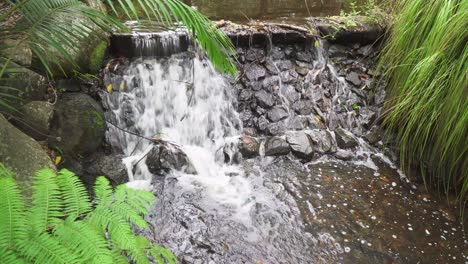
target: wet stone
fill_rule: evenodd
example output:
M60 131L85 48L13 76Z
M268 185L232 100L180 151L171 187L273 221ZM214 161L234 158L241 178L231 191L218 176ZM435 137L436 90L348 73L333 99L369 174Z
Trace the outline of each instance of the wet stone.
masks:
M277 67L280 71L284 71L292 69L292 64L290 60L283 60L279 61L275 62L275 63Z
M359 144L357 140L352 133L340 127L335 130L336 141L337 141L339 147L343 149L357 147Z
M314 153L313 150L311 143L308 136L305 132L301 131L290 131L286 133L286 140L289 144L294 154L298 157L302 159L310 159L312 158Z
M279 123L273 123L269 124L266 130L269 135L283 135L286 131L287 130L285 125L281 122L277 122Z
M313 60L313 54L309 51L298 51L296 57L298 61L307 62L312 62Z
M279 60L284 59L285 55L285 54L281 47L274 46L273 48L272 46L271 53L271 57L276 60Z
M244 68L245 74L248 80L253 81L257 81L265 77L266 73L266 72L265 68L256 64L253 64L248 67L246 67Z
M361 82L359 75L355 72L350 72L346 77L345 79L349 82L356 86L360 86L362 84L362 80Z
M273 122L277 122L284 119L288 117L289 115L288 111L283 107L274 107L274 108L268 111L267 114L268 119Z
M189 174L197 174L197 173L193 165L190 161L186 154L176 147L169 145L158 144L154 146L147 156L146 163L150 172L157 175L161 175L166 173L172 170L182 171Z
M277 156L286 155L290 152L290 148L288 142L287 144L286 140L280 137L271 137L267 139L265 143L265 155L268 156Z
M256 122L256 127L257 127L259 131L263 132L267 132L265 131L267 130L270 123L269 122L265 117L262 116L258 118Z
M307 68L301 67L297 67L296 70L297 73L302 76L306 76L309 72L309 69Z
M308 100L302 100L296 102L292 105L292 109L301 115L308 115L314 112L314 105L312 101Z
M260 144L256 138L249 136L245 135L241 137L241 139L239 149L240 152L244 158L251 158L259 155L259 152Z
M280 90L282 95L291 103L293 103L297 101L301 98L301 95L295 90L294 86L288 85L283 85Z
M255 98L256 98L259 105L266 108L270 108L275 105L275 100L274 96L263 90L261 90L255 93Z
M327 130L323 130L316 129L308 131L305 132L308 136L312 145L314 151L321 154L328 153L332 153L337 151L337 144L331 133Z
M252 62L253 61L261 61L265 56L265 52L263 49L251 48L249 49L248 49L246 54L245 56L247 60L248 61Z
M346 150L338 149L336 153L334 153L334 157L341 160L346 161L352 160L354 156L353 152Z
M284 83L291 83L297 81L298 75L298 73L294 70L290 70L288 71L284 71L280 73L281 81Z

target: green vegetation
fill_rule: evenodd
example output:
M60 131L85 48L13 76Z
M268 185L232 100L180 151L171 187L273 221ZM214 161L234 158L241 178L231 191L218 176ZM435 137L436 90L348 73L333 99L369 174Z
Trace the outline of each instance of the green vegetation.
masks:
M390 79L389 93L390 97L386 105L385 125L397 134L397 145L401 148L400 155L403 169L410 174L415 167L421 173L427 185L436 185L446 193L452 189L458 191L460 200L466 203L468 195L468 130L467 72L468 68L468 18L468 1L464 0L430 1L418 0L400 0L395 7L395 20L385 49L381 58L381 67L385 66L383 74Z
M235 73L236 69L232 61L234 54L234 49L230 39L209 20L197 11L178 0L149 0L128 1L96 0L99 10L90 7L78 0L6 0L13 6L10 10L0 16L0 25L5 25L15 11L24 18L0 30L0 42L15 40L14 46L21 46L25 44L40 63L50 79L54 79L54 69L57 68L66 75L62 65L69 63L75 65L80 58L76 58L73 54L78 54L82 41L99 32L109 33L116 30L125 31L129 29L114 17L119 14L116 8L119 7L129 17L137 19L138 15L137 8L143 11L147 17L160 22L168 27L175 27L179 22L187 27L192 36L206 52L216 69L231 74ZM12 53L6 52L8 47L3 46L0 50L0 105L6 108L11 108L6 99L16 99L15 88L5 85L11 77L11 72L15 71L16 64ZM113 15L107 14L104 4L109 5ZM18 65L27 67L30 65Z
M49 169L43 169L36 174L33 187L32 201L28 201L23 197L13 174L0 163L0 263L145 263L150 263L149 255L156 263L176 263L175 258L171 252L160 246L151 244L146 237L135 235L132 230L133 226L144 229L149 227L143 217L148 214L148 209L154 198L151 193L127 188L123 185L117 187L113 193L107 179L101 177L97 179L94 189L95 199L91 202L85 188L77 176L66 170L62 170L57 175Z
M103 63L108 45L107 41L102 41L94 50L91 55L90 66L89 65L90 73L93 74L97 74L101 68Z

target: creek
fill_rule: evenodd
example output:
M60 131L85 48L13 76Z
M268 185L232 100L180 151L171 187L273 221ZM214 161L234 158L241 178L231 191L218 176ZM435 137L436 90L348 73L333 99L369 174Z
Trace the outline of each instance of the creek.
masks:
M123 153L130 180L129 186L150 190L158 197L148 220L154 229L144 234L174 251L182 263L463 263L467 261L466 238L451 209L442 201L429 195L422 186L410 181L396 166L389 152L370 142L368 135L381 108L379 94L371 100L366 99L370 92L356 88L371 70L365 69L358 75L343 68L350 60L338 65L339 55L349 51L320 40L314 45L272 45L265 48L248 47L237 50L241 71L238 77L226 76L215 71L208 60L193 45L185 48L178 33L165 33L164 37L155 38L150 34L133 38L134 54L145 55L120 62L103 80L119 89L106 97L106 119L132 134L110 126L106 138L115 151ZM255 153L245 153L251 146L246 141L257 142ZM310 143L312 154L302 147ZM352 135L339 133L341 126ZM355 47L362 53L370 54L361 47ZM343 141L348 135L351 143ZM308 140L300 141L303 134Z

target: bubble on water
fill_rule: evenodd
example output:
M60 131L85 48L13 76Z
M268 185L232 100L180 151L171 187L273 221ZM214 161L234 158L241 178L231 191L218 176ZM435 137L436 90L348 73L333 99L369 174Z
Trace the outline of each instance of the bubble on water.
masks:
M348 253L352 250L348 247L345 247L344 249L346 253Z

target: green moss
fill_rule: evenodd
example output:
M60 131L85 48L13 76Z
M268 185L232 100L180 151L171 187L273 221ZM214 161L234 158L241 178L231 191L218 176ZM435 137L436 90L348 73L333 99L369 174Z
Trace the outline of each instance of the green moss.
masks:
M108 45L107 41L103 41L95 47L91 55L89 67L89 73L94 74L98 73L102 66Z

